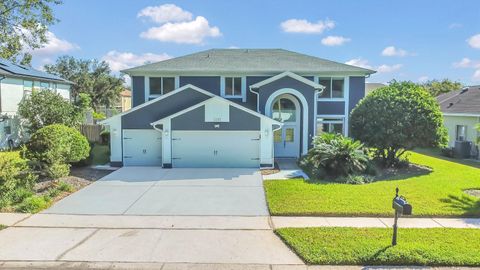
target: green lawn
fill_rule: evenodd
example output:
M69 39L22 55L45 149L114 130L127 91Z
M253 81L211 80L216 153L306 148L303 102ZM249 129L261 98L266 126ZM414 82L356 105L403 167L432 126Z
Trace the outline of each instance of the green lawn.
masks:
M280 181L274 180L264 182L269 208L273 215L310 215L333 216L392 216L391 202L394 195L394 190L398 185L401 195L405 196L413 206L413 212L415 216L461 216L480 217L480 199L463 193L465 189L480 188L480 169L476 168L471 165L464 165L450 160L413 152L409 157L411 162L428 166L434 169L431 173L412 177L401 177L397 180L380 181L363 185L354 185L325 182L307 182L302 179L284 180Z
M0 225L0 230L4 229L5 228L7 227L1 224Z
M399 229L398 242L396 247L391 246L392 229L380 228L326 228L290 228L280 229L276 231L287 244L308 264L358 265L411 265L450 266L480 266L480 240L480 229L451 229L443 228L421 229Z

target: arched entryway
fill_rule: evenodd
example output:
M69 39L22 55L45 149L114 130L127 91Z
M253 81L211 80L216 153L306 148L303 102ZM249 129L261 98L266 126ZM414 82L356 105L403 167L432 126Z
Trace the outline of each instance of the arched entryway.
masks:
M282 127L274 132L274 149L275 157L298 157L300 153L300 123L301 115L300 104L294 96L290 94L283 94L277 97L276 97L272 104L271 115L273 119L283 123Z
M265 103L265 115L280 121L284 124L280 131L273 134L275 143L274 157L298 157L307 154L308 150L308 123L309 119L308 114L308 103L304 96L297 90L290 88L283 88L274 92L270 95ZM276 112L274 117L274 111Z

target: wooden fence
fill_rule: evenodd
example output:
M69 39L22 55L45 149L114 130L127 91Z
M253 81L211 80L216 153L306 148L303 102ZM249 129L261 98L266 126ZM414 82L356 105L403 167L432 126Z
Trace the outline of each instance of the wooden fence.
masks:
M103 126L99 125L87 124L85 124L80 126L80 132L87 138L89 142L93 142L98 143L102 142L102 139L100 135L102 130Z

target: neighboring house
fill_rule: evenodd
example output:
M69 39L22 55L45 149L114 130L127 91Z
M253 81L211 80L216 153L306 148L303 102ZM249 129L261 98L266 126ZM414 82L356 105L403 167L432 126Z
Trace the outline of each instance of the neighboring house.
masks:
M117 111L122 112L124 112L131 109L132 105L131 100L131 91L127 90L125 90L120 93L120 99L118 102L115 107Z
M449 146L452 147L455 145L455 141L469 141L476 142L480 135L480 133L476 130L475 126L480 123L480 86L471 86L463 89L443 94L437 97L437 101L439 102L444 118L444 124L448 130L449 138Z
M54 75L34 69L30 67L16 64L0 58L0 149L18 145L22 141L23 133L21 122L17 114L18 106L19 102L27 95L31 94L33 90L47 90L54 91L66 99L70 100L70 88L71 82Z
M348 135L349 113L365 93L365 77L375 72L374 71L281 49L213 49L121 71L132 77L132 109L101 122L110 126L111 138L111 164L124 166L143 165L170 167L273 167L275 158L297 158L307 153L315 136L322 132L338 132Z
M380 83L371 83L367 82L366 84L365 82L365 96L372 92L373 91L379 88L381 88L387 86L386 84Z

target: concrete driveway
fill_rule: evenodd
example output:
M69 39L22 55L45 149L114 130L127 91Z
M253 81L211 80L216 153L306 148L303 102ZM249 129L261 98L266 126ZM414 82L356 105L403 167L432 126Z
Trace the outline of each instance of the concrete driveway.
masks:
M43 213L56 214L116 215L177 215L200 216L268 216L262 183L262 178L258 170L253 169L213 168L190 169L184 168L164 169L156 167L124 167L110 174L87 187L63 199Z

